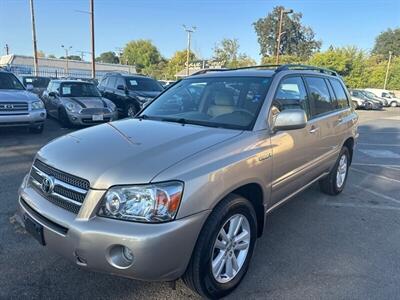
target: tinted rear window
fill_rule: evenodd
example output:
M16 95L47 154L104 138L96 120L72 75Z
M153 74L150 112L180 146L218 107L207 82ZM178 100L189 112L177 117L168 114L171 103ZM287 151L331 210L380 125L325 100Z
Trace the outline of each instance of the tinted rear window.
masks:
M330 79L330 82L334 91L338 105L339 108L345 108L349 107L347 96L343 87L339 80L334 79Z
M148 78L128 77L126 77L126 81L128 89L135 91L152 91L159 92L163 90L163 89L160 83L159 83L155 80Z
M310 104L311 116L315 116L326 113L332 111L336 109L336 105L332 102L329 91L328 87L324 78L307 76L305 79L309 90L310 96Z

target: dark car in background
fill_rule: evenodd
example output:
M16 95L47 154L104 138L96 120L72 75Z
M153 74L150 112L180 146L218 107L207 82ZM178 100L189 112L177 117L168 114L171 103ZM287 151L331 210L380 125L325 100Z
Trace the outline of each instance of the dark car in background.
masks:
M134 75L130 74L112 73L108 73L101 80L98 87L103 96L104 97L112 101L117 106L120 116L127 117L134 117L146 103L152 100L161 93L164 89L158 81L148 77L136 74Z
M384 105L385 104L381 101L375 98L367 96L362 90L358 90L353 89L349 90L349 91L352 98L355 98L359 100L363 100L364 101L364 105L362 106L358 106L358 108L362 108L376 110L381 110Z
M42 98L49 115L59 120L63 126L68 128L74 125L90 125L117 120L117 109L113 102L102 97L97 87L93 83L77 80L52 80L47 89L43 94Z
M15 75L7 71L5 71L0 68L0 127L15 127L13 126L27 127L31 132L38 133L42 133L44 126L44 122L46 118L46 111L43 102L38 97L38 96L28 91L18 79Z
M42 93L46 90L49 83L51 79L50 77L34 76L20 76L20 78L25 87L30 91L41 97Z

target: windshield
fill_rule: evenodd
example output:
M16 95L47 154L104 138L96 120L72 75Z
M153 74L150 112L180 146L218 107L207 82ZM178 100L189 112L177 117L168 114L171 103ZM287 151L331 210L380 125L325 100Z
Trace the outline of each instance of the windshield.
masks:
M25 89L18 79L12 74L8 73L4 73L0 72L0 89L6 89L23 90Z
M363 91L365 95L366 95L371 98L375 98L377 96L371 92L367 91Z
M60 96L69 97L101 97L101 95L96 86L90 83L80 82L65 82L67 83L62 83L60 89Z
M24 85L30 84L33 85L34 88L47 88L49 81L50 83L50 78L42 77L24 77L23 80Z
M129 90L138 91L148 91L161 92L163 89L160 83L159 83L155 80L148 78L130 77L126 77L126 79L127 85Z
M264 101L271 79L263 77L217 77L215 78L197 78L186 79L176 84L160 96L146 108L138 117L166 121L201 125L205 126L247 130L251 129L257 117L259 111Z

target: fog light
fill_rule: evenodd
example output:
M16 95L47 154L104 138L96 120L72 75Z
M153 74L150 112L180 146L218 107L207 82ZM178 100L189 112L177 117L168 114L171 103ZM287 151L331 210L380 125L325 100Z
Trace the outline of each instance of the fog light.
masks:
M109 250L107 255L106 256L107 261L113 266L116 268L121 269L125 269L130 267L133 263L134 257L133 253L128 247L121 245L113 245Z
M132 251L128 248L124 246L123 247L123 254L124 258L130 262L134 261L133 260L133 255Z

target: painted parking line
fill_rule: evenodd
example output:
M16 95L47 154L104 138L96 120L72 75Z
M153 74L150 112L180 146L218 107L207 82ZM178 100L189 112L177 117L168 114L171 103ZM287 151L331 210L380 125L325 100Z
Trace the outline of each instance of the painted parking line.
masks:
M362 143L358 142L357 145L373 146L376 147L376 146L391 147L400 147L400 144L384 144L368 143Z
M358 169L353 167L351 170L357 172L371 176L379 178L383 180L389 181L397 183L400 183L400 180L395 179L391 178L381 175L373 174L369 172Z
M366 163L355 163L355 162L350 165L355 166L365 166L378 167L394 169L395 170L400 169L400 165L388 164L382 164Z
M385 150L369 149L362 149L358 148L358 152L359 151L373 158L377 158L394 159L400 159L400 154L393 151L388 150L384 149Z

